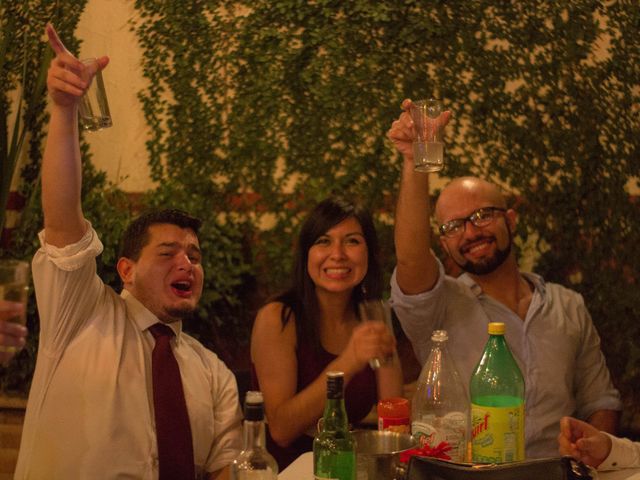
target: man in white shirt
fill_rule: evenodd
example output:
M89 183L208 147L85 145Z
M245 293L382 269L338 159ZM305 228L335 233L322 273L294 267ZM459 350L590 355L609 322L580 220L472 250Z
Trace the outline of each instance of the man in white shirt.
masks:
M558 435L559 449L561 455L569 455L599 470L608 470L628 468L640 468L640 443L624 438L620 438L601 431L589 424L571 417L562 417L560 424L560 434Z
M177 383L182 385L188 418L184 422L190 430L194 463L189 466L199 478L228 479L228 466L240 451L241 415L235 378L218 357L182 331L182 320L195 309L203 288L203 272L197 232L200 222L177 210L152 213L132 223L124 236L123 253L117 265L125 289L119 296L96 275L96 258L103 246L81 210L81 163L78 136L77 105L88 85L79 75L84 74L91 78L108 64L108 57L100 57L95 65L85 66L67 51L50 24L46 32L56 55L49 70L47 83L51 100L51 118L42 169L42 190L45 230L39 234L42 246L33 259L33 275L40 318L39 352L26 414L15 479L125 478L152 479L177 478L163 472L163 456L158 457L160 438L154 413L159 409L154 402L155 341L149 327L168 326L170 352L179 366Z

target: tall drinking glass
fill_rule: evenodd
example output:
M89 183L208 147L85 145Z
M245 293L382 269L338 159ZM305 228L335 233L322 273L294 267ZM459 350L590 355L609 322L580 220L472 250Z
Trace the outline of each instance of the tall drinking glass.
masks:
M112 126L112 121L102 74L101 70L98 69L87 90L81 99L79 105L79 116L83 129L90 131L95 131ZM93 58L81 60L86 65L92 65L97 64L97 60Z
M431 98L427 100L419 100L411 103L410 112L414 125L416 136L413 142L413 153L415 170L422 172L433 172L442 170L444 163L444 144L442 136L444 125L438 118L443 111L442 105L439 100Z
M391 313L389 304L380 300L364 300L359 305L359 310L361 321L368 321L383 322L387 327L390 333L393 334L393 328L391 322ZM393 360L393 355L389 355L383 358L374 358L369 361L369 364L372 369L376 369L388 364Z

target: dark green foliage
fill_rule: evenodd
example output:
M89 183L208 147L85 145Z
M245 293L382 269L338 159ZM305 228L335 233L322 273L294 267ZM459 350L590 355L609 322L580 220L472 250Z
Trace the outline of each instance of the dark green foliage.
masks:
M2 193L8 193L15 157L20 154L20 147L11 148L11 140L5 143L9 132L24 131L29 143L21 145L27 154L27 160L21 171L20 193L26 198L26 204L11 237L11 244L0 246L0 256L30 260L39 246L37 235L43 226L40 202L39 176L45 127L48 117L45 111L46 99L45 83L47 69L52 56L48 45L41 41L46 22L52 22L69 50L76 51L79 45L73 34L86 1L68 1L63 2L41 1L0 2L0 24L2 28L0 47L5 55L0 55L0 160L2 164ZM98 271L107 283L116 286L119 282L114 268L118 239L129 218L128 203L123 193L107 183L105 174L96 171L91 164L87 147L83 144L83 202L85 214L100 233L106 249L98 260ZM34 296L31 288L27 323L30 333L27 346L11 363L8 368L0 367L0 392L13 392L24 395L28 390L34 366L37 349L39 328ZM23 107L17 111L10 111L9 93L16 88L22 88ZM4 205L0 209L4 215Z
M631 191L638 177L639 10L637 2L602 2L590 0L517 2L487 1L339 1L255 0L243 2L206 1L170 6L149 0L136 2L142 14L136 28L146 50L145 71L152 87L141 95L153 137L149 145L155 179L169 178L202 195L202 180L217 179L204 198L215 211L225 210L230 194L257 194L258 202L234 217L257 226L260 211L269 212L270 228L254 231L254 271L265 291L272 292L286 284L293 242L301 216L318 200L332 193L352 193L378 211L393 204L398 178L398 161L384 137L404 97L440 96L455 114L448 130L446 176L477 173L508 185L521 200L519 231L523 245L533 246L536 270L550 280L563 283L583 293L597 325L617 384L623 389L627 408L634 402L631 386L638 381L637 317L640 303L633 294L637 286L638 264L633 251L639 240ZM392 259L388 226L385 256Z
M7 195L18 159L23 149L27 151L27 160L21 172L20 193L27 198L27 205L31 204L38 185L44 125L48 117L45 111L46 101L46 74L52 55L47 43L41 41L46 23L54 23L60 35L65 38L67 47L72 51L76 51L79 45L73 34L80 15L86 4L86 0L69 0L62 2L47 0L30 0L15 2L0 1L0 194L0 230L4 225L4 218ZM12 109L10 93L14 91L19 92L17 105ZM28 140L28 148L23 141Z
M85 215L100 235L105 248L97 260L98 273L105 282L118 290L120 283L115 267L119 240L130 218L130 208L126 195L108 183L104 173L97 172L88 160L88 153L84 147L83 182L82 202ZM38 342L39 324L32 285L28 309L27 326L29 330L29 336L27 346L6 368L0 367L0 392L26 394L30 385L35 363ZM37 236L43 225L42 211L40 205L40 188L34 191L32 198L21 215L21 223L12 236L12 244L3 253L10 256L30 261L40 244Z
M46 22L54 18L57 10L55 2L29 1L21 2L0 2L0 230L5 224L5 210L12 178L26 139L29 139L30 162L37 162L40 156L39 147L44 119L46 70L52 54L40 40ZM34 183L26 181L23 185L23 194L28 197L33 191ZM12 107L8 93L14 90L18 90L17 104ZM68 28L68 24L62 23L62 29ZM78 13L82 10L83 2L79 9L75 8ZM73 10L72 1L69 10Z
M147 195L146 204L178 206L206 220L202 236L207 284L199 319L189 327L205 341L215 334L230 334L245 343L255 301L286 285L298 223L310 206L331 193L351 193L378 213L388 274L393 264L392 231L385 215L392 212L399 176L399 160L384 137L404 98L440 96L454 115L447 129L446 176L476 173L510 186L519 201L521 243L534 258L537 273L582 292L602 337L604 350L630 416L640 403L631 388L640 381L638 262L635 250L639 242L637 190L640 134L640 5L637 1L537 0L531 2L412 0L281 0L164 2L137 0L134 27L143 48L143 72L150 86L139 95L150 130L148 149L152 177L161 186ZM103 184L105 195L116 194ZM113 239L119 231L111 224Z
M233 361L234 347L247 344L249 335L248 324L252 315L247 299L252 297L250 254L246 241L248 237L246 221L227 213L234 188L229 185L227 177L238 169L223 154L222 146L224 142L223 124L229 88L220 72L223 66L213 51L223 48L227 36L223 34L219 17L205 7L203 1L184 4L138 0L136 7L140 14L134 26L143 49L143 73L152 86L139 95L151 133L151 140L147 143L151 176L160 186L146 195L145 206L173 207L183 209L205 221L198 237L204 254L205 286L197 317L184 327L227 360Z

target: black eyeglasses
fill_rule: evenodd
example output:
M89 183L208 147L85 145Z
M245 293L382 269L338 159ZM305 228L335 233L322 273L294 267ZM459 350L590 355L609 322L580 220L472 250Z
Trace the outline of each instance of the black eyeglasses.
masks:
M471 213L468 217L455 219L451 220L444 224L440 225L439 230L441 235L451 238L455 237L463 233L466 227L466 222L470 222L477 227L484 227L490 224L495 219L497 215L506 212L506 209L498 207L483 207Z

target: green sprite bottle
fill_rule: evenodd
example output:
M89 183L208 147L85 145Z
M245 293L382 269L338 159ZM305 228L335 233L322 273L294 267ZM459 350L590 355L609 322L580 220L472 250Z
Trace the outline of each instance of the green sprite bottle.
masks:
M503 463L524 460L524 402L525 386L522 374L504 339L505 324L496 322L488 325L489 338L481 358L472 376L470 385L471 413L472 461L476 463Z
M343 392L344 382L344 372L327 372L327 397L322 422L318 433L314 439L313 446L314 479L319 480L355 480L356 474L355 442L349 430Z

